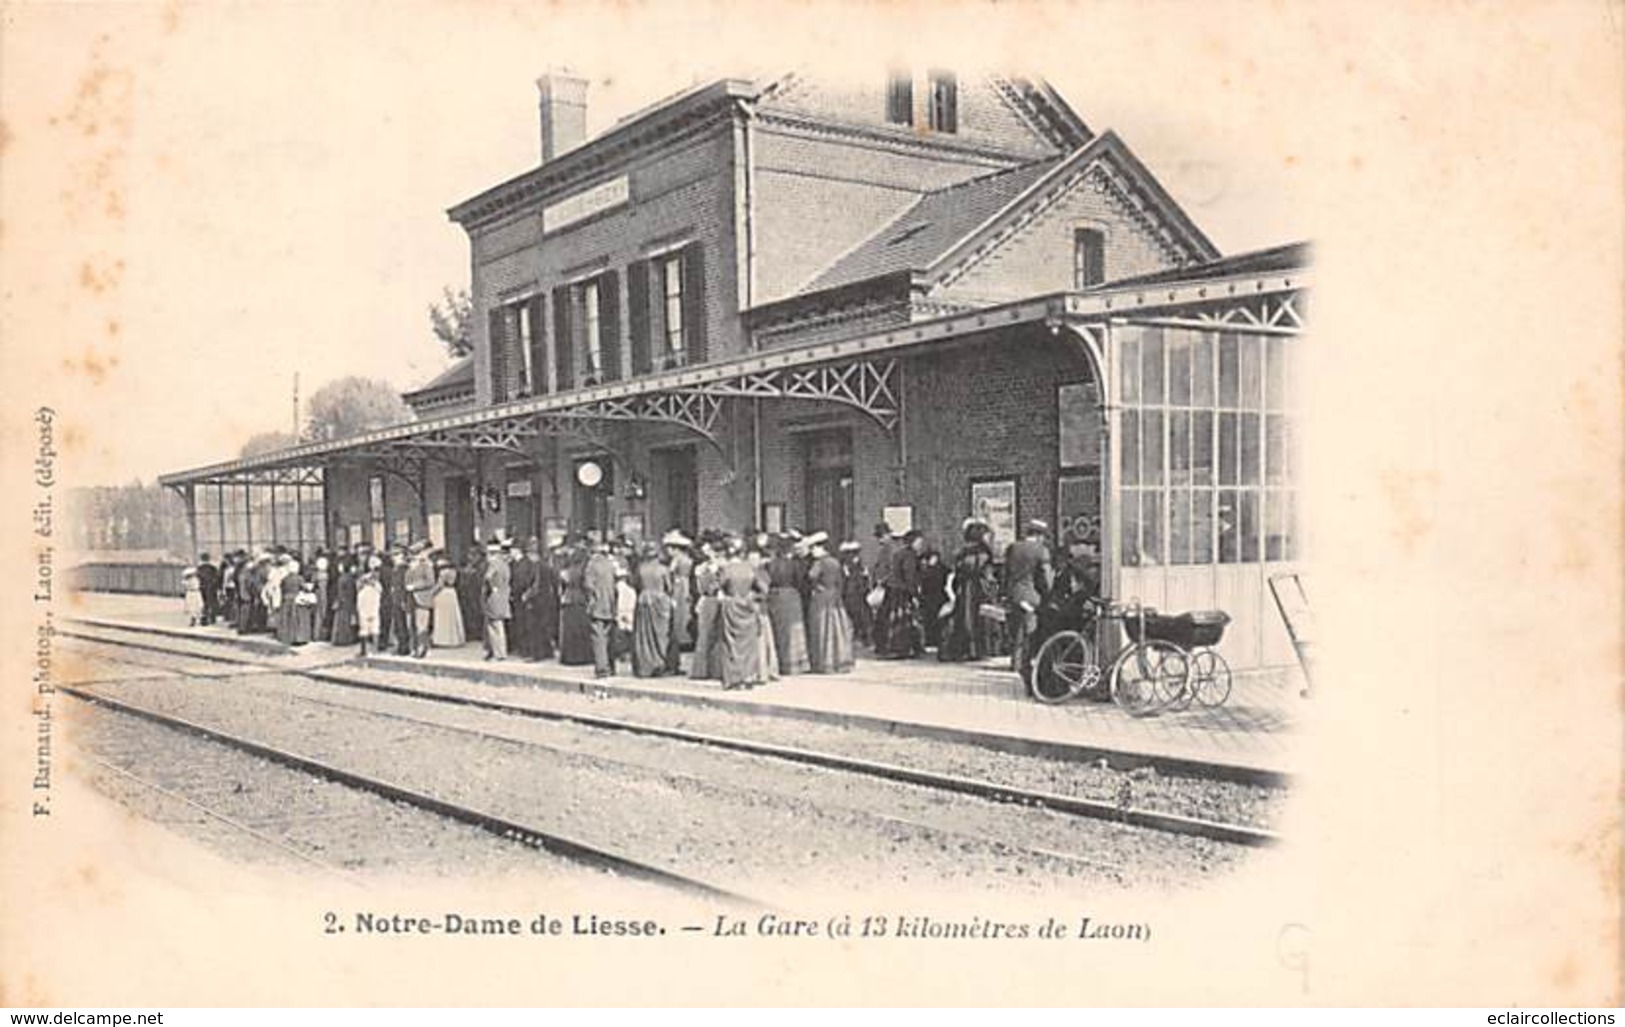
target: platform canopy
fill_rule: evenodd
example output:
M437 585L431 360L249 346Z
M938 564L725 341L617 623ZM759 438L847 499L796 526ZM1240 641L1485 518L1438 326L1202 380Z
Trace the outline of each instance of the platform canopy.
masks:
M1269 334L1301 332L1310 277L1302 246L1291 246L1105 286L1091 291L1056 293L939 317L844 339L756 352L738 358L551 395L513 401L470 412L403 423L349 438L308 444L164 475L158 482L179 491L202 484L308 484L322 467L359 461L383 463L445 459L451 452L489 449L522 452L527 439L547 435L594 440L607 422L661 422L682 425L712 443L723 400L731 398L808 399L839 403L861 410L888 432L895 432L903 413L896 358L910 351L946 344L960 337L1033 324L1072 329L1084 341L1097 372L1105 368L1105 331L1116 321Z

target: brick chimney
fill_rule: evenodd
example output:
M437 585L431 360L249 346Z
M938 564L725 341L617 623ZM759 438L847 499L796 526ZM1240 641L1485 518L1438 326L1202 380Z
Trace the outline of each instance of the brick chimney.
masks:
M537 81L539 97L541 146L541 159L544 164L586 142L586 99L588 81L572 74L566 69L545 73Z

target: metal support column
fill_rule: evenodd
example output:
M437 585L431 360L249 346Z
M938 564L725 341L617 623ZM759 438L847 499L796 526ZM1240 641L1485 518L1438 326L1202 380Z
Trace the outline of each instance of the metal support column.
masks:
M187 559L188 563L196 559L200 551L198 540L198 532L196 506L196 493L195 486L189 484L184 488L183 499L185 503L191 549Z
M1114 326L1108 325L1101 330L1102 380L1100 384L1103 452L1100 480L1101 528L1100 532L1101 596L1108 601L1119 600L1121 596L1122 500L1119 484L1121 480L1122 448L1120 389L1120 346ZM1103 666L1117 655L1120 637L1114 621L1102 620L1097 635L1097 646Z

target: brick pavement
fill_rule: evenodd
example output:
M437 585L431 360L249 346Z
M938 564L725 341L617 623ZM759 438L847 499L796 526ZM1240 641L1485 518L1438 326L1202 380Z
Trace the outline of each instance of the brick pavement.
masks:
M985 741L1036 743L1036 747L1078 753L1134 754L1283 775L1296 769L1294 726L1304 718L1306 704L1298 694L1303 680L1295 671L1237 675L1230 701L1218 709L1195 708L1136 719L1112 705L1078 701L1056 706L1039 705L1026 696L1004 660L975 664L942 664L930 659L896 662L861 659L851 675L797 675L748 691L724 692L716 684L676 679L636 679L629 675L595 682L591 668L509 660L497 665L485 662L478 642L460 648L434 650L424 662L389 656L376 663L420 668L435 686L461 692L462 682L510 685L531 680L576 689L605 688L615 692L742 709L768 709L827 721L858 720L904 732L911 730L950 736L982 736ZM238 638L222 627L188 629L178 599L86 593L73 598L69 615L224 640ZM295 665L330 664L340 655L330 644L314 643L294 655Z

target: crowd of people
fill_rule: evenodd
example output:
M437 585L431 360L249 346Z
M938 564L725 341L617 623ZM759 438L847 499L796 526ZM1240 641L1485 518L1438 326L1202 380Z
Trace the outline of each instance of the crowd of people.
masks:
M972 518L948 560L917 530L896 533L877 523L871 559L854 539L833 546L824 532L743 535L704 530L696 541L673 529L654 544L576 533L547 551L534 537L521 543L499 536L467 550L461 563L424 540L379 551L364 542L339 553L321 548L302 556L283 547L228 553L218 565L205 553L183 572L186 611L193 625L223 620L241 634L270 633L292 647L316 641L423 659L431 649L482 643L486 660L557 660L566 665L592 665L598 677L617 675L624 661L640 679L682 675L729 689L752 688L784 675L850 673L860 651L877 659L972 661L1007 655L1022 670L1042 636L1076 617L1076 601L1099 590L1098 549L1092 534L1070 532L1052 552L1047 524L1031 520L1018 539L996 555L989 526Z

